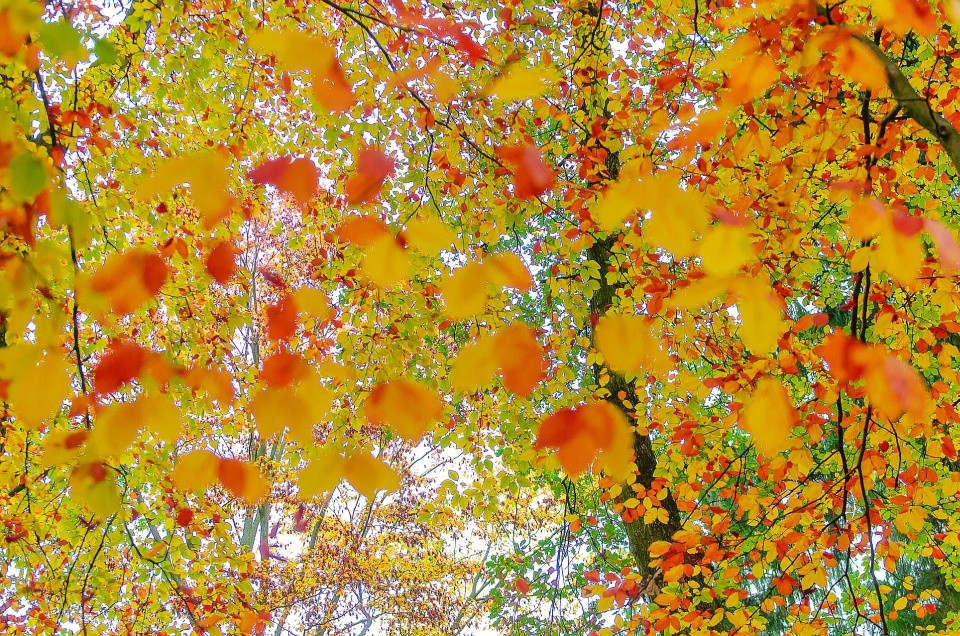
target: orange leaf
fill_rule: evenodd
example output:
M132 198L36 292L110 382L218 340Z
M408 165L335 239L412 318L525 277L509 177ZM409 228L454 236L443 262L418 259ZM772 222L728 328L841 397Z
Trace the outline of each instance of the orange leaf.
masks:
M537 197L543 194L555 184L555 174L551 167L545 163L539 150L531 144L510 146L502 146L497 148L497 155L504 161L513 165L514 185L514 195L521 199Z
M138 376L147 360L147 351L131 341L123 341L114 344L102 358L94 370L93 383L95 393L101 394L112 393Z
M524 595L528 594L530 590L530 586L528 582L523 578L517 578L514 584L516 589L519 593Z
M922 416L930 400L930 394L922 378L912 366L887 352L881 363L870 366L866 379L866 386L869 397L883 415L892 420L897 419L905 413L918 417Z
M235 259L235 249L232 243L228 241L219 241L211 251L206 260L205 267L207 273L217 281L220 285L226 285L229 279L233 277L237 270Z
M267 335L268 339L278 341L288 341L295 334L297 327L297 308L294 299L289 295L285 295L275 304L266 308L267 322Z
M548 417L542 422L534 445L534 449L553 448L558 449L558 458L562 467L572 478L576 478L597 460L603 459L601 466L611 475L621 479L626 477L632 457L632 446L630 432L625 417L615 406L605 402L596 402L572 408L563 409Z
M253 504L264 497L269 493L269 485L261 474L259 469L256 465L233 458L220 458L217 467L217 477L221 484L233 495L244 500L249 504Z
M263 363L263 369L260 374L260 378L269 386L276 387L282 387L287 386L306 377L310 369L309 364L301 357L293 353L281 351L265 359Z
M436 394L415 383L401 379L377 385L370 394L365 407L365 415L373 424L387 424L406 440L415 440L423 436L430 424L439 420L443 413L443 403Z
M356 101L356 97L340 63L335 57L331 57L328 64L323 67L314 68L311 72L312 86L312 93L317 102L332 112L340 112L347 111Z
M390 235L389 227L383 221L371 216L355 216L344 220L339 226L336 232L338 238L342 241L364 248L368 247L384 236Z
M546 377L546 365L541 346L528 327L521 325L514 325L502 331L496 336L494 345L505 387L517 395L528 396L537 384Z
M380 149L371 147L360 150L357 155L356 160L357 173L347 181L345 188L348 205L357 205L369 202L377 197L385 181L394 171L395 161Z
M484 265L488 267L489 275L492 282L501 286L514 288L525 292L530 290L533 285L533 279L520 257L513 252L508 252L493 255L484 261Z
M166 264L161 256L155 252L137 249L128 252L115 254L109 258L90 280L91 290L108 298L111 307L117 314L124 315L134 312L156 294L164 284L167 274Z
M247 173L247 177L255 183L273 185L283 192L290 195L300 204L306 204L311 200L317 191L319 171L311 159L303 157L297 158L285 156L264 163Z

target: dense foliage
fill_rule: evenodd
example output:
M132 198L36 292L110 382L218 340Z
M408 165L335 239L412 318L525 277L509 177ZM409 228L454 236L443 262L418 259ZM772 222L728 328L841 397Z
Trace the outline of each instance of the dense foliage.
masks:
M469 3L387 0L197 0L193 2L0 0L0 421L1 621L9 633L530 634L895 634L960 632L960 417L960 262L959 3L954 0L637 0Z

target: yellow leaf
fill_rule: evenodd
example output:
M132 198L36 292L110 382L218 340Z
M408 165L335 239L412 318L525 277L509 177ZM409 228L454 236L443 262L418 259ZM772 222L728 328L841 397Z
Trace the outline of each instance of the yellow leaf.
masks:
M877 93L883 91L887 86L887 73L884 65L868 46L851 36L843 39L837 53L840 70L843 75L857 83L861 84L867 89Z
M759 381L752 397L741 412L741 426L751 434L758 449L766 455L772 457L782 451L789 449L792 445L790 438L794 425L799 422L798 415L791 402L784 386L776 379L768 377Z
M639 208L642 195L642 187L640 182L635 179L623 179L610 186L593 207L592 214L600 227L606 231L612 231Z
M436 256L443 250L449 248L456 238L452 231L439 219L418 217L411 220L403 232L403 236L411 247L421 253L428 256Z
M682 309L697 309L707 304L727 291L726 281L718 277L707 277L702 279L694 281L687 286L679 290L672 295L672 301L675 306Z
M333 490L343 477L346 464L346 458L327 449L321 449L316 459L299 471L298 476L299 495L301 499L307 499L319 496Z
M174 485L177 489L198 492L204 491L217 481L217 475L219 460L213 453L203 450L197 450L180 457L173 470L172 477Z
M634 470L634 460L633 435L628 422L620 410L615 407L611 406L606 410L606 416L612 419L610 427L610 440L607 446L601 448L598 454L599 465L606 474L618 481L626 481Z
M140 182L139 186L134 192L134 196L146 201L165 193L180 185L188 183L194 205L203 218L205 228L210 229L218 221L226 216L234 201L229 192L229 155L211 150L190 155L163 159L158 164L150 176Z
M526 266L517 254L510 252L493 254L485 261L483 265L487 272L491 282L501 287L508 287L517 289L521 291L529 291L533 285L533 280Z
M662 373L669 367L669 361L660 346L660 339L652 334L652 322L640 316L631 316L607 314L599 319L595 332L595 343L609 368L617 373L635 373L641 370Z
M293 295L294 301L299 312L307 315L319 321L331 318L332 314L327 295L322 290L306 287L300 287Z
M73 462L78 456L88 436L88 432L83 430L75 431L53 431L46 436L41 444L42 452L38 464L40 469L44 469Z
M552 85L556 83L557 79L556 73L551 69L536 68L532 69L524 69L516 62L507 67L506 71L495 80L490 87L490 93L506 101L514 101L539 97L548 91Z
M393 235L385 235L378 239L366 250L362 265L362 270L372 282L382 287L390 287L409 278L410 274L410 264L408 254Z
M740 278L734 287L738 294L737 305L742 326L739 333L741 339L751 352L757 355L765 355L775 351L779 339L789 326L783 317L783 312L771 288L757 279Z
M485 336L461 349L451 369L449 378L451 386L455 389L467 393L474 392L486 386L497 371L498 365L498 357L495 348L495 338L491 336Z
M925 260L925 254L919 235L909 236L897 231L888 223L874 247L872 254L871 263L878 269L887 273L897 282L903 285L907 285L916 281Z
M328 414L333 404L334 394L330 389L323 385L319 375L312 373L295 388L296 394L304 399L309 411L309 419L312 424L320 421Z
M399 489L400 479L396 472L380 459L365 453L356 453L345 460L344 477L359 493L371 500L379 490L393 491Z
M377 385L372 391L365 405L365 414L373 424L386 424L396 431L403 439L416 440L422 437L432 423L439 420L443 413L443 403L434 392L407 380L400 379Z
M11 382L8 392L8 398L18 419L26 426L35 427L57 414L65 401L73 395L69 370L70 366L65 356L59 353L48 353L33 366L22 372ZM31 353L22 349L20 353Z
M305 399L288 389L282 388L266 388L257 393L251 402L249 408L256 421L258 431L264 439L283 433L284 428L289 428L292 439L303 445L308 445L314 442L312 426L311 410Z
M707 232L697 248L700 255L704 271L717 276L726 276L734 274L744 265L754 258L747 231L743 228L722 223L713 227Z
M461 320L473 317L484 309L488 298L487 285L489 278L488 270L482 265L478 263L469 263L453 272L450 278L442 283L442 293L445 304L445 313L450 319Z
M643 237L653 245L664 249L681 258L694 256L696 239L707 230L710 219L705 207L702 196L692 191L682 189L676 180L662 176L643 180L643 195L642 206L651 210L651 217L643 222Z
M130 447L138 436L144 425L144 412L142 406L137 400L133 402L119 402L111 404L97 414L94 425L88 445L92 456L99 459L118 456Z
M762 52L754 52L746 55L729 73L729 96L735 104L741 104L752 101L758 97L772 84L780 77L780 71L773 59L768 55Z
M324 40L299 30L266 30L253 33L248 39L248 45L253 51L265 55L276 55L280 70L292 72L304 70L321 69L328 67L334 58L334 49Z
M142 405L144 426L163 441L172 442L178 438L182 430L183 426L180 410L169 396L165 394L156 394L142 397L139 401Z
M75 467L70 476L71 497L92 511L97 518L104 519L118 512L120 507L121 501L113 469L100 461L82 463Z

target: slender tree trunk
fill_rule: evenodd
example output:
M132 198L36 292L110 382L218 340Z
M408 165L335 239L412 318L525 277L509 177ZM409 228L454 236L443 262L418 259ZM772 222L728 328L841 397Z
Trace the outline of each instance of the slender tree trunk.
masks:
M619 153L605 148L607 126L610 116L608 105L607 67L610 57L609 10L602 0L583 9L575 36L580 61L575 71L583 101L579 115L590 135L582 141L597 169L588 173L587 187L598 192L618 177L620 168ZM661 504L668 513L668 520L646 523L641 519L624 522L634 563L643 576L652 575L649 550L655 541L669 541L682 526L679 511L673 495L669 492ZM587 251L587 258L600 266L599 286L591 295L588 306L590 314L587 327L592 341L596 319L617 307L618 292L625 287L624 283L607 283L606 274L613 263L612 250L618 235L612 234L596 241ZM594 365L593 374L599 388L601 375L608 375L606 400L625 413L631 422L644 415L636 410L642 405L634 383L600 365ZM657 459L650 435L634 432L633 445L638 472L636 482L650 489L656 475ZM634 496L634 491L625 484L618 500L622 502Z

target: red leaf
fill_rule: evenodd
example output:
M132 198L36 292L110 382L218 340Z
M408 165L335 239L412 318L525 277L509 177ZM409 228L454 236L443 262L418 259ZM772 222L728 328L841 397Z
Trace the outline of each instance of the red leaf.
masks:
M155 252L149 252L144 255L142 263L142 278L145 289L152 298L161 288L166 279L167 273L166 263L160 255Z
M555 184L555 173L544 161L539 150L531 144L514 146L502 146L497 149L498 156L506 162L513 164L514 186L514 192L515 196L522 199L540 196Z
M379 194L384 182L394 171L395 161L381 150L376 148L366 148L358 152L356 160L357 172L346 184L345 189L348 204L353 205L362 204L373 200Z
M101 359L94 372L93 383L96 393L101 394L112 393L139 375L147 359L146 351L136 344L129 341L124 341L113 345L108 353Z
M304 359L297 355L289 352L279 352L263 361L263 369L260 375L262 380L269 386L276 387L288 386L295 381L303 379L309 371L309 365Z
M178 526L184 527L188 526L194 518L194 512L189 508L181 508L177 513L176 518L176 522Z
M523 578L517 578L514 584L516 589L519 593L524 595L528 594L530 590L530 586L528 582Z
M229 279L233 277L237 269L235 261L235 249L232 243L228 241L221 241L213 248L207 258L205 265L205 271L221 285L226 285Z
M295 302L290 295L283 296L275 305L267 307L266 311L267 317L267 336L269 340L286 341L293 337L297 328L297 310Z
M312 199L317 190L319 172L314 163L308 158L296 158L285 156L267 162L248 172L247 176L253 183L274 185L282 192L291 195L299 204L305 204Z

